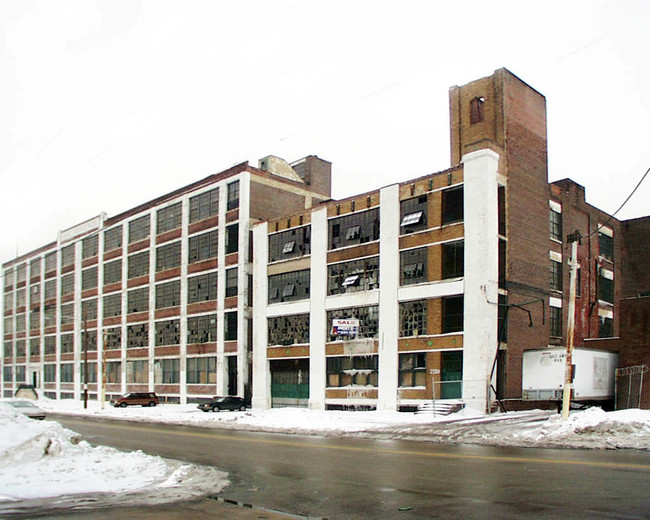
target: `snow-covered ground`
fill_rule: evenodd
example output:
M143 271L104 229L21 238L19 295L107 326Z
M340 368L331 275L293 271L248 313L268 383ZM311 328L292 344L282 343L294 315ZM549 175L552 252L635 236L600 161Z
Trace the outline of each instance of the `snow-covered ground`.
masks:
M340 412L287 408L238 412L203 413L194 406L165 404L150 408L134 407L114 408L107 404L102 410L98 402L89 402L86 411L80 402L69 400L57 401L42 398L36 404L49 413L111 417L136 421L197 425L206 427L320 435L370 435L384 438L537 447L650 449L650 410L627 410L607 413L595 408L573 413L565 423L556 413L544 411L513 412L488 416L466 409L451 416L390 412ZM93 447L53 421L38 421L25 418L0 402L0 428L4 435L0 439L0 503L14 500L80 494L101 494L111 500L137 501L139 496L157 502L204 494L216 494L227 485L227 475L214 469L170 461L138 452L124 453L103 446Z

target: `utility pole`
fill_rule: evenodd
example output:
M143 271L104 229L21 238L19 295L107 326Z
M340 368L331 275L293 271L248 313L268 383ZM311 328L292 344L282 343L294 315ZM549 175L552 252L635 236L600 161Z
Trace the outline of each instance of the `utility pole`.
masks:
M577 281L577 272L579 265L577 258L578 245L582 236L577 229L574 233L567 235L567 242L571 243L571 256L569 261L570 273L570 286L569 301L567 323L567 348L565 364L565 379L563 389L562 421L568 420L570 406L572 385L574 373L572 359L574 344L575 316L575 308Z

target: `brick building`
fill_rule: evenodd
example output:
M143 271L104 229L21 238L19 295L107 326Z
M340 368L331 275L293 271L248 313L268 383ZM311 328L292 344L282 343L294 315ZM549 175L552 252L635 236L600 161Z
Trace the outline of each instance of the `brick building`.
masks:
M242 164L109 219L103 215L60 233L57 241L4 264L3 393L8 397L20 382L31 382L55 398L80 398L84 379L84 338L88 338L89 394L94 399L102 389L97 367L106 361L105 391L109 394L152 389L169 401L186 402L211 394L251 395L254 407L293 405L326 408L410 409L427 401L460 399L477 408L490 409L497 397L510 409L527 405L521 401L523 351L565 345L569 286L569 233L580 232L575 345L617 351L621 368L650 366L648 331L650 217L622 222L586 203L584 188L569 179L548 183L545 97L504 68L492 75L450 90L451 168L334 202L330 198L331 164L312 156L290 165L273 155L260 160L259 169Z
M156 391L164 401L183 402L217 394L250 395L250 228L253 223L317 204L330 197L331 164L312 155L290 165L275 157L260 159L260 169L242 163L110 218L103 214L59 233L57 240L3 265L3 397L11 396L19 383L32 384L52 398L81 398L87 374L89 399L98 399L103 389L108 398L129 391Z

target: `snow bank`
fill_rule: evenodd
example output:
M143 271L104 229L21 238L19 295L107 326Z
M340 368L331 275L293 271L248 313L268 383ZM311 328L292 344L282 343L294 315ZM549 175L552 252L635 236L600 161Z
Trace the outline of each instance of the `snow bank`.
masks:
M0 502L47 497L54 497L93 493L112 494L131 494L140 491L146 491L147 497L157 502L164 501L171 496L203 494L207 492L218 492L226 485L225 474L212 469L168 461L158 457L147 455L139 451L127 453L103 446L94 447L79 438L77 434L54 422L29 419L4 403L0 403L0 430L4 433L0 438ZM174 493L167 492L174 487Z

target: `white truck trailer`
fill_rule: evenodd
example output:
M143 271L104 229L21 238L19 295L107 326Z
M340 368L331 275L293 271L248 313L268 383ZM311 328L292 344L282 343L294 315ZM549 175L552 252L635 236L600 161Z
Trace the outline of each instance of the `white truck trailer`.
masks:
M615 399L615 372L618 365L618 353L582 348L575 348L573 354L574 376L572 392L572 400L580 402L605 401ZM565 372L566 347L554 347L552 348L528 350L523 352L522 389L522 396L524 400L562 400Z

